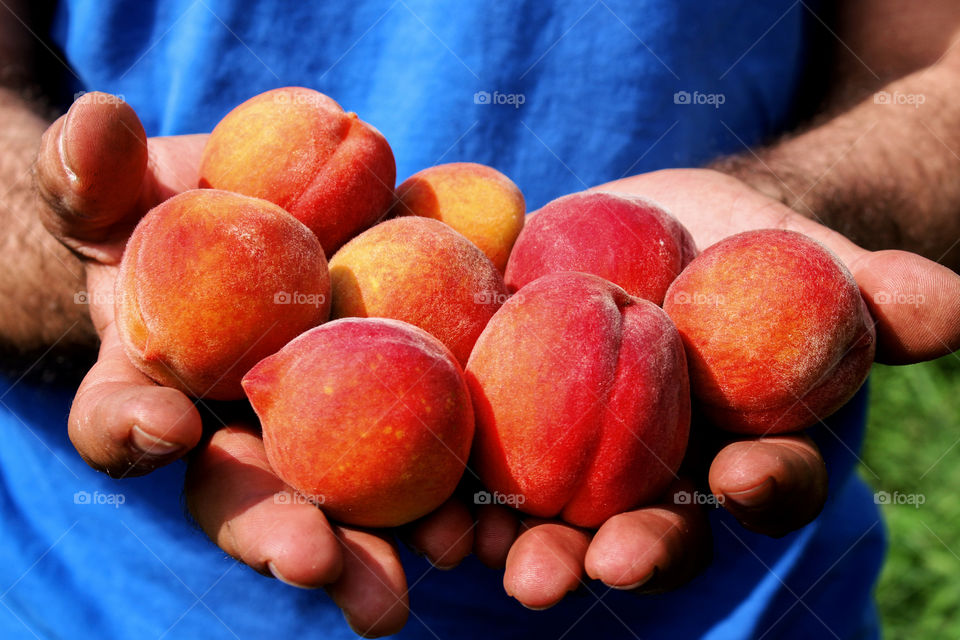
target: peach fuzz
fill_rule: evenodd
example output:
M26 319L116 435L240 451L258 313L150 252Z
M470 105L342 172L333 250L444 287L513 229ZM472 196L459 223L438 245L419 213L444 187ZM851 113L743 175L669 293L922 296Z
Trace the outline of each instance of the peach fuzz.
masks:
M614 515L656 499L674 478L685 452L690 425L690 399L686 363L681 339L666 314L656 304L631 296L616 285L590 274L563 272L544 276L521 289L498 311L480 337L466 367L477 423L472 466L489 489L515 498L521 510L539 517L560 517L574 525L595 528Z
M449 348L460 363L465 364L477 337L507 296L502 276L481 250L444 223L424 217L400 217L383 222L353 239L334 255L330 262L333 297L332 317L387 317L411 323L431 333Z
M338 521L359 526L387 527L400 526L435 510L452 494L465 468L475 427L471 403L462 370L449 351L433 337L410 324L388 319L352 319L335 320L301 335L276 354L256 365L243 380L243 386L261 422L268 461L281 478Z
M480 248L501 272L505 269L511 249L524 224L525 200L519 188L506 175L488 166L475 163L448 163L424 169L404 181L397 189L398 200L393 209L398 215L415 215L437 219L451 226Z
M218 190L191 190L172 197L148 212L133 231L122 258L116 285L116 324L124 347L132 362L153 380L195 396L227 401L243 397L240 379L255 364L304 331L325 321L329 314L330 285L326 261L317 238L289 213L267 201Z
M200 169L200 186L224 189L268 200L286 209L315 232L328 257L348 240L383 217L393 202L396 171L394 156L383 135L352 112L347 113L331 98L314 90L298 87L286 87L265 92L242 103L225 116L213 130L203 152Z
M750 434L780 433L806 428L827 417L850 399L864 381L872 364L876 339L872 320L851 273L828 249L804 235L790 231L768 229L740 233L712 245L693 261L669 288L664 306L683 338L690 367L692 393L707 417L723 429Z
M561 271L581 271L602 277L620 286L632 295L661 304L668 286L697 253L692 237L683 225L659 205L640 197L601 191L591 191L569 195L551 201L529 218L514 247L505 272L505 280L510 291L515 291L545 274Z

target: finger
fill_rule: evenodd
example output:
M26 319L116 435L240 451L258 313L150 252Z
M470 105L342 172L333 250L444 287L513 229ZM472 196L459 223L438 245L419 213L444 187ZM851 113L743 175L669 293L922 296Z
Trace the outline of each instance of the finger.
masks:
M828 487L827 471L819 451L813 441L804 435L766 437L737 441L726 446L718 453L710 467L709 480L711 491L723 500L723 506L748 529L776 537L782 536L807 524L818 515L826 500Z
M409 604L406 580L395 545L382 535L367 531L338 526L334 528L342 546L343 568L340 578L326 588L329 595L342 610L348 623L357 634L366 637L377 637L398 632L405 624L409 614Z
M946 267L909 252L889 250L863 254L850 266L877 325L877 360L890 364L906 364L928 360L950 353L960 348L960 276Z
M41 218L46 227L63 242L83 255L103 261L119 259L117 255L101 255L101 251L87 245L109 241L128 232L136 221L134 209L141 193L147 162L146 135L137 115L129 105L115 96L92 91L78 99L66 114L53 123L43 136L35 167L35 182L44 204L41 208Z
M413 549L422 554L438 569L451 569L460 563L470 552L474 543L474 532L475 524L472 516L466 506L457 498L453 496L432 513L418 520L403 531L403 538Z
M476 512L476 528L474 538L474 553L480 561L488 567L501 570L505 567L508 554L519 533L520 524L519 519L514 511L499 505L487 504L478 506Z
M585 570L589 576L617 589L628 590L639 589L646 593L665 591L679 587L697 575L710 562L712 551L709 523L702 507L691 502L680 504L674 499L669 505L646 507L612 517L600 527L590 545L585 558ZM693 483L679 481L670 493L693 490Z
M582 583L583 565L590 539L589 533L564 524L544 522L532 526L520 534L507 555L504 584L507 594L515 598L527 608L539 610L548 608L558 603L567 593L576 589Z
M112 322L103 328L98 360L84 378L73 401L68 421L69 437L80 455L93 467L116 477L141 475L178 458L196 445L202 434L201 418L192 401L180 391L156 385L132 365L122 347L115 326Z
M314 588L329 584L340 576L343 563L341 547L330 524L319 508L300 498L270 470L261 439L251 430L238 424L217 431L206 445L190 459L185 486L187 505L194 518L211 539L228 554L264 575L273 576L289 584L304 588Z

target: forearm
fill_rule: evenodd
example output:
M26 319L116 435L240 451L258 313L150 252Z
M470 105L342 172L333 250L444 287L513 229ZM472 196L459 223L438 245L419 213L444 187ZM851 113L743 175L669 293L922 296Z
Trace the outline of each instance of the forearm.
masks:
M960 89L960 52L951 52L939 62L888 83L851 108L807 130L788 137L773 145L717 161L712 167L735 176L799 212L841 232L869 249L898 248L913 251L957 270L960 266L960 127L960 103L956 98Z
M43 229L37 216L31 169L41 136L49 123L36 113L16 92L0 87L0 218L0 329L0 352L9 367L11 357L42 351L55 344L62 347L91 347L94 343L94 334L85 305L76 303L75 294L85 289L84 271L78 259Z

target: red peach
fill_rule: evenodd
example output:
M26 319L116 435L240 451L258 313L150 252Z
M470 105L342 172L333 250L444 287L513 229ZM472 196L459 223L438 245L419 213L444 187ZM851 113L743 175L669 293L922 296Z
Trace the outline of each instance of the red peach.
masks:
M218 190L191 190L172 197L148 212L133 231L122 259L116 285L116 324L122 343L133 363L155 381L198 397L227 400L243 397L240 379L256 362L280 349L287 341L328 318L330 303L329 272L319 241L306 227L281 208L267 201Z
M561 197L547 204L528 219L515 244L506 269L505 278L509 290L515 291L543 275L559 271L580 271L600 276L620 286L632 295L660 304L669 285L696 254L692 237L683 225L657 204L636 196L600 191L590 191Z
M669 288L664 306L683 338L690 367L692 392L705 414L723 429L752 434L777 433L803 429L825 418L849 400L865 380L874 357L875 333L872 320L851 273L828 249L804 235L790 231L768 229L740 233L714 244L693 261Z
M379 224L353 239L334 255L330 262L333 296L333 317L387 317L405 321L420 327L435 336L450 349L461 364L465 363L477 338L490 318L508 296L502 277L490 260L474 245L447 225L432 219L412 216L392 219Z
M686 449L690 417L690 400L686 363L681 340L666 314L653 303L631 296L618 286L593 275L562 271L541 277L520 290L498 311L481 335L466 367L477 423L474 451L475 468L488 488L508 497L523 511L542 518L558 516L577 526L596 527L612 516L657 498L674 478Z
M204 150L200 168L200 186L224 189L268 200L286 209L315 232L328 257L353 236L382 218L393 202L396 171L393 153L381 133L351 112L347 113L332 99L322 93L301 87L287 87L266 92L250 99L235 108L214 128Z
M396 527L432 512L452 494L465 468L474 428L472 408L462 370L449 351L431 335L407 323L386 319L340 319L307 332L254 367L243 380L243 386L262 423L265 449L271 466L284 481L322 506L327 514L343 523L373 527Z

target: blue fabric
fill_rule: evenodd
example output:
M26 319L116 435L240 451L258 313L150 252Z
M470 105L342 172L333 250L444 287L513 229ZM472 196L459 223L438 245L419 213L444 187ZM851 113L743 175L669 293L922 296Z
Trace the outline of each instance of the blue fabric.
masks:
M695 0L432 2L232 2L228 0L74 0L62 3L52 32L79 78L76 89L121 93L138 110L150 135L208 131L234 104L271 87L298 84L320 89L382 130L397 154L399 179L437 162L468 160L494 165L520 184L532 209L559 195L627 174L671 166L690 166L788 128L811 18L801 4L787 1L702 3ZM146 477L116 482L85 467L65 436L69 392L0 380L0 637L353 637L338 611L322 593L297 591L237 565L188 523L181 502L183 467L179 463ZM852 472L862 433L866 391L815 433L828 459L832 492L824 513L812 525L779 541L748 533L720 509L712 513L715 561L709 570L680 592L642 598L592 585L548 612L529 612L503 594L501 576L470 560L453 572L435 571L420 559L405 554L413 612L402 638L667 637L693 638L809 637L872 638L878 633L869 594L883 554L884 532L868 491Z
M72 0L62 3L53 33L80 79L79 89L120 93L137 109L150 136L209 131L235 104L265 90L283 85L304 85L323 91L382 131L396 152L399 179L436 163L463 160L487 163L505 172L519 184L532 208L566 193L629 174L671 166L692 166L784 130L795 101L808 15L801 5L786 0L703 3L696 0L525 0L469 1L240 2L233 0ZM675 93L687 92L691 103L720 93L724 104L676 104ZM494 94L504 102L517 93L524 97L523 105L493 104ZM478 91L490 94L491 103L477 105Z

